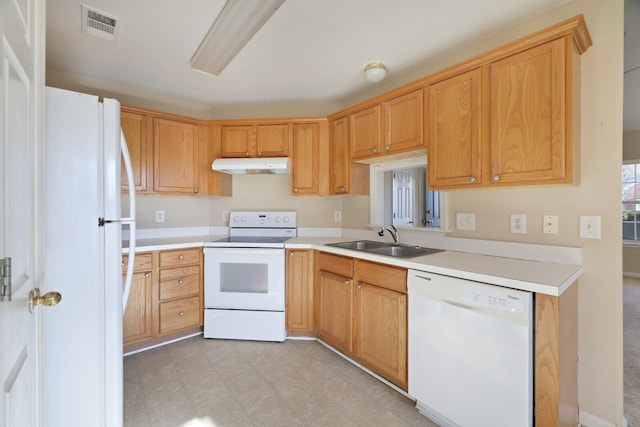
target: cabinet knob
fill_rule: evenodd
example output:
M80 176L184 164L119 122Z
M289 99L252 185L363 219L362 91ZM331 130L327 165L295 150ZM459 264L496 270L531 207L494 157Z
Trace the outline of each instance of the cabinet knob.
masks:
M250 157L250 153L248 152L249 151L245 152L245 156L247 157Z
M127 264L126 263L125 261L122 261L122 265L123 267Z
M182 285L184 282L184 280L183 279L179 279L178 282L178 284Z
M294 256L294 251L290 251L289 254L290 256Z
M185 316L184 315L184 311L181 311L177 314L181 317Z
M146 274L145 272L145 278L149 278L151 274L152 273L147 272Z
M294 188L293 190L294 192L298 192L298 188Z
M389 145L385 145L384 149L385 147L385 150L389 151L387 150L390 150L390 146Z
M377 149L375 148L373 148L371 149L372 153L377 153Z
M183 255L179 255L178 259L181 260L185 259L184 258L184 256Z
M262 156L262 152L258 152L257 154L259 158L260 157Z
M344 284L347 285L349 285L349 280L344 280Z
M345 191L345 187L343 186L342 185L339 189L340 192L344 192Z
M358 289L361 289L362 287L361 283L360 285L359 283L357 286Z
M500 180L500 176L498 175L493 175L492 180L494 181L498 181Z
M469 182L472 183L476 181L476 178L474 176L470 176L469 178Z

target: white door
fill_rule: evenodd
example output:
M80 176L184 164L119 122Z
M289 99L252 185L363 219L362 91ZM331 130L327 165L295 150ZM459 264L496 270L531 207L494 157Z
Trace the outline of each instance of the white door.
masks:
M11 302L6 295L0 303L0 384L3 388L3 397L0 401L0 426L40 426L42 418L39 393L41 380L40 363L39 308L32 315L28 309L28 298L30 291L39 285L41 265L42 231L40 226L41 204L41 180L43 147L44 39L44 0L0 0L0 236L0 259L12 258Z
M412 226L414 222L413 217L414 183L413 174L411 169L407 169L405 170L397 170L393 171L393 225L398 226Z

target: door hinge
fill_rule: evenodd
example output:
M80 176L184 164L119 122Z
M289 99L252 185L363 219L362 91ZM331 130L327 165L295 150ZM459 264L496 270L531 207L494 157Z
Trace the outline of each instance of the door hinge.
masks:
M11 295L12 291L11 280L11 257L0 259L0 302L11 302Z

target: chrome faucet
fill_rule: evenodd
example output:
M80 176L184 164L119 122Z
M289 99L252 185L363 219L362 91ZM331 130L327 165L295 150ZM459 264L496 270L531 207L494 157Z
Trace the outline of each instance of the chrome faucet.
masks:
M391 224L387 224L389 225L383 225L381 229L378 233L378 235L382 237L384 235L384 231L387 230L391 235L393 239L395 244L399 243L399 233L395 226Z

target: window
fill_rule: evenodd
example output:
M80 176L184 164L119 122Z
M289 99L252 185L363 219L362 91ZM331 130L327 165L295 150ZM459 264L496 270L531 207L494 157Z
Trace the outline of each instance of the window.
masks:
M623 240L637 241L640 240L640 163L630 163L622 165L622 228Z

